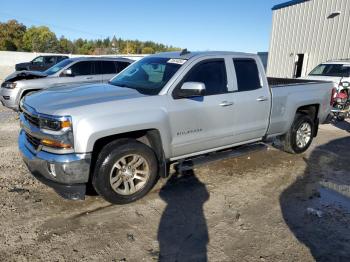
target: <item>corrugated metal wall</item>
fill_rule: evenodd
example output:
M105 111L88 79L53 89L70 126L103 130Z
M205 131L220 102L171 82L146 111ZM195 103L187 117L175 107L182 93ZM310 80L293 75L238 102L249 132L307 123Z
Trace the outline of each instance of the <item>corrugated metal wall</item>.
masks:
M306 2L273 11L273 24L270 43L268 68L267 71L268 76L283 77L293 77L295 58L296 54L306 54L306 58L303 65L302 75L306 75L316 66L320 63L328 60L337 59L350 58L350 0L311 0ZM340 15L333 18L327 18L330 14L337 11L341 11Z

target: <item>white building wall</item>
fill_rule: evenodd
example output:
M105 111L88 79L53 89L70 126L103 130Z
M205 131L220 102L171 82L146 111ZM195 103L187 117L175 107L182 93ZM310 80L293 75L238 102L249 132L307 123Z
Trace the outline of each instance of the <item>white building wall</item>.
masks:
M296 54L306 54L302 72L303 77L320 63L329 60L350 58L350 0L311 0L305 2L273 11L273 23L270 43L268 67L267 72L268 76L293 78L295 58ZM327 18L330 14L337 11L341 11L340 15L333 18Z

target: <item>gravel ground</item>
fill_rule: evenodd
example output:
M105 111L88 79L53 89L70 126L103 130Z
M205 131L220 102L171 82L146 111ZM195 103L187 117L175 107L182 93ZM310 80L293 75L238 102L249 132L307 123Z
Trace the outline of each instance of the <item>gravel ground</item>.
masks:
M244 157L215 162L198 168L182 176L174 174L170 179L160 181L150 194L138 202L122 206L114 206L95 196L90 196L84 201L68 201L61 198L50 189L31 178L20 157L17 147L18 121L15 113L0 107L0 261L158 261L206 261L301 261L349 261L350 257L350 150L349 123L322 126L312 148L305 154L295 156L281 152L271 146L267 152L258 152Z

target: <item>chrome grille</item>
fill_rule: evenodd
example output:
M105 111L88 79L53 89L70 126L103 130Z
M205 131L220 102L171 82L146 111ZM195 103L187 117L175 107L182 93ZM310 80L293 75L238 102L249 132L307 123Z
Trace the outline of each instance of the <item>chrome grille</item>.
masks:
M33 146L35 150L38 149L38 148L40 144L40 139L34 137L25 132L26 138L29 143Z
M23 112L24 117L30 124L34 126L39 127L39 118L28 114L29 113Z

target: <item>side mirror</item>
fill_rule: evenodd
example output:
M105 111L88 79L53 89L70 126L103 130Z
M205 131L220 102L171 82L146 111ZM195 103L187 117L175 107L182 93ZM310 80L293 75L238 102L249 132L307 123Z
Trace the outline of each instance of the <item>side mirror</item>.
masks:
M205 89L205 84L200 82L184 82L177 94L179 97L184 98L189 98L193 97L204 96L206 88Z
M72 71L72 69L67 69L62 72L62 76L70 77L74 77L74 75Z

